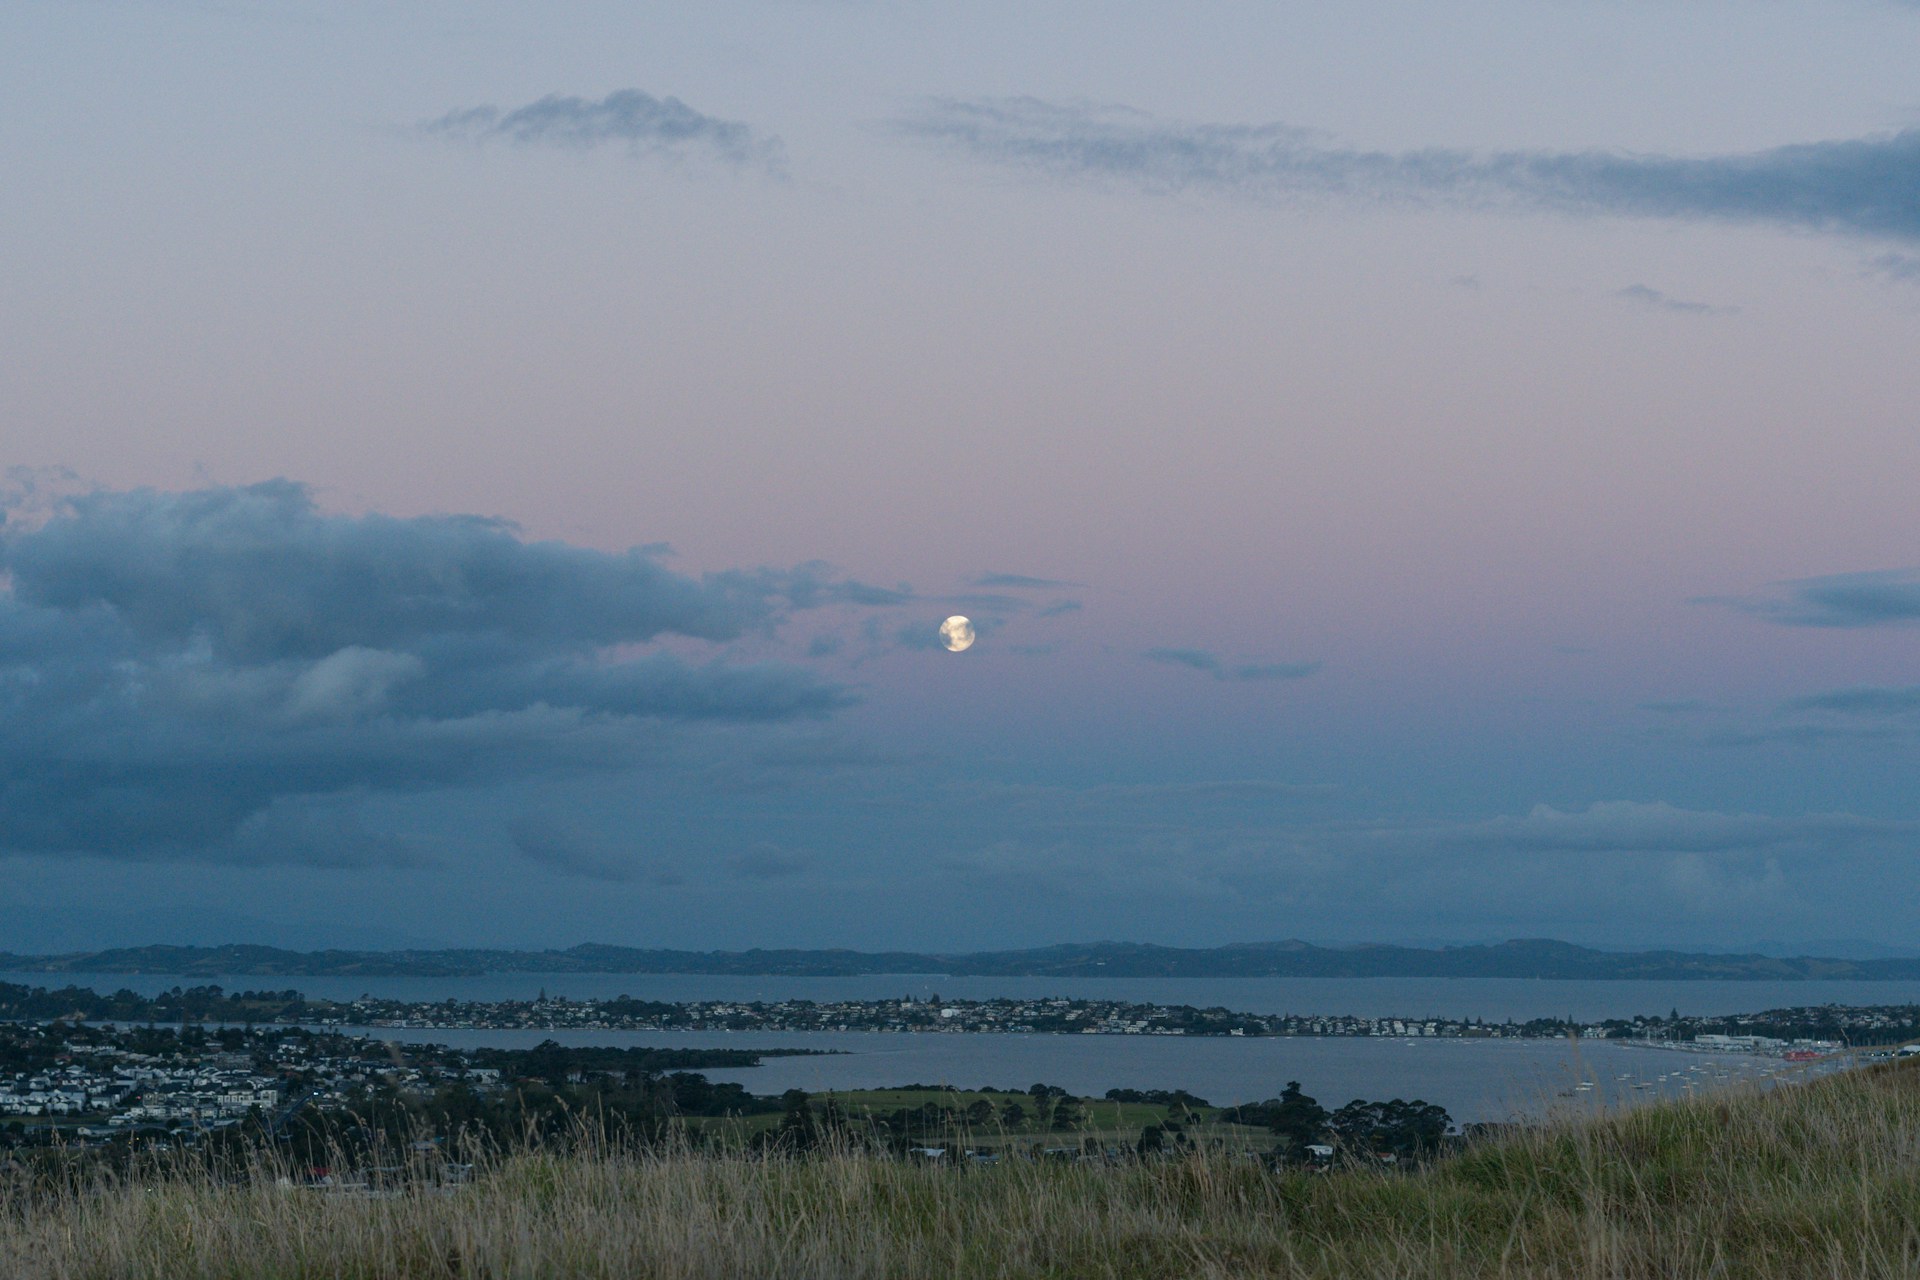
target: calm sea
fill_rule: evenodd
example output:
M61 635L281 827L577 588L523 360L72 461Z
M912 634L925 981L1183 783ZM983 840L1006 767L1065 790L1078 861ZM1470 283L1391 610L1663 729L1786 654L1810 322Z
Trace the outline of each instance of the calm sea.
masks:
M1420 1098L1444 1106L1457 1122L1501 1120L1627 1103L1741 1082L1766 1083L1783 1074L1784 1063L1764 1058L1679 1052L1605 1042L1447 1040L1443 1039L1163 1037L901 1033L785 1033L443 1030L377 1028L364 1033L395 1042L526 1048L548 1037L567 1044L751 1048L773 1046L838 1050L833 1056L765 1059L759 1068L702 1072L764 1095L796 1087L815 1092L921 1083L1021 1089L1040 1081L1096 1098L1110 1088L1183 1088L1219 1105L1274 1097L1292 1079L1329 1107L1354 1099Z

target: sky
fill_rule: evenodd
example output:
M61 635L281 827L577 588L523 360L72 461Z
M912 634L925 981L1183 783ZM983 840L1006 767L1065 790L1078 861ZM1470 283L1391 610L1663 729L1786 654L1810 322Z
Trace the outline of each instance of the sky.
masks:
M0 8L0 951L239 941L295 946L1008 947L1111 938L1196 946L1282 938L1440 942L1552 936L1603 947L1912 946L1920 916L1920 88L1920 4L1881 0L1044 4L775 0L694 5L100 0ZM974 619L978 643L950 654L936 632L950 613Z

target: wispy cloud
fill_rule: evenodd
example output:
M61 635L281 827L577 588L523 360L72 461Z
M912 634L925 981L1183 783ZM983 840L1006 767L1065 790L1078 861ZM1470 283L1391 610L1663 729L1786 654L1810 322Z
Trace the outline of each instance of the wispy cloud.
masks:
M1745 597L1701 597L1695 602L1723 605L1776 624L1807 627L1860 628L1910 624L1920 619L1920 570L1911 568L1820 576L1784 582L1772 595Z
M1920 282L1920 255L1889 252L1870 259L1868 265L1869 270L1891 280L1907 283Z
M1920 714L1920 686L1903 687L1859 687L1831 691L1790 700L1781 707L1784 712L1821 712L1860 717L1902 717Z
M1029 600L1000 593L961 592L933 598L943 605L972 613L1025 613L1033 607Z
M1829 813L1786 815L1694 809L1663 803L1606 800L1582 808L1539 805L1522 812L1472 819L1433 816L1355 821L1289 815L1281 797L1203 806L1204 821L1158 824L1150 816L1173 810L1192 816L1196 802L1169 795L1110 823L1111 801L1086 807L1085 826L1062 821L982 844L954 860L955 870L987 890L1045 879L1063 885L1124 884L1127 892L1161 901L1205 902L1214 913L1276 909L1327 920L1356 921L1370 934L1448 923L1473 930L1617 928L1620 921L1696 936L1702 927L1749 929L1760 919L1806 924L1841 914L1893 923L1879 900L1889 892L1903 901L1920 823Z
M640 870L633 859L616 854L598 837L578 826L546 814L526 814L507 820L506 828L511 844L522 857L561 875L618 883L633 880ZM650 878L656 883L672 883L675 878L656 875Z
M1692 716L1710 714L1717 710L1714 705L1703 700L1693 699L1681 699L1645 702L1638 704L1638 709L1666 716Z
M1151 662L1183 667L1211 675L1217 681L1256 681L1301 679L1315 674L1322 665L1318 662L1294 663L1228 663L1209 651L1189 648L1154 648L1141 655Z
M1018 99L932 100L896 122L902 133L996 163L1026 168L1055 177L1097 181L1162 192L1209 190L1268 200L1331 196L1404 203L1447 203L1549 209L1563 212L1764 223L1898 240L1920 240L1920 129L1883 136L1804 143L1745 153L1688 157L1597 151L1472 151L1438 147L1409 151L1370 151L1341 147L1316 134L1283 124L1193 123L1165 120L1136 111Z
M523 145L583 149L606 145L624 145L635 154L702 158L777 173L783 166L783 150L778 138L758 133L747 124L704 114L674 97L658 98L636 89L622 89L597 100L553 94L512 110L486 105L453 111L422 126L430 134L483 142L502 141Z
M1158 648L1149 650L1143 655L1147 660L1165 664L1183 666L1195 670L1207 672L1217 672L1221 666L1219 659L1209 652L1197 649Z
M1083 584L1074 582L1007 573L986 573L972 580L970 585L978 588L999 589L1029 589L1040 590L1073 588Z
M772 845L762 845L728 858L728 865L733 874L741 878L757 880L776 880L800 875L809 870L810 864L805 860L795 857Z
M1738 308L1676 298L1650 286L1637 283L1618 290L1615 296L1638 306L1649 309L1681 314L1700 315L1727 315L1736 313Z

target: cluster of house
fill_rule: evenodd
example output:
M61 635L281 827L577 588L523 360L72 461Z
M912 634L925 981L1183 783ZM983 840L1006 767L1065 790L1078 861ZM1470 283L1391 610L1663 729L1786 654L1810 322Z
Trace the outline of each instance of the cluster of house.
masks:
M1608 1034L1605 1026L1575 1027L1556 1021L1493 1023L1472 1020L1257 1014L1214 1008L1083 999L879 1000L692 1001L668 1003L542 997L531 1001L409 1002L364 998L342 1006L328 1024L410 1028L729 1030L760 1032L815 1031L999 1033L1064 1033L1183 1036L1521 1037Z
M1896 1046L1920 1039L1920 1005L1871 1006L1824 1005L1783 1008L1714 1017L1673 1016L1663 1019L1641 1018L1610 1024L1614 1036L1666 1048L1760 1055L1801 1061L1824 1056L1852 1045L1855 1055L1863 1052L1862 1046L1882 1046L1886 1056L1892 1056Z
M1787 1039L1758 1035L1701 1034L1688 1041L1675 1043L1675 1047L1698 1051L1739 1053L1781 1057L1787 1060L1810 1060L1833 1053L1842 1047L1839 1041L1805 1038Z
M208 1126L245 1116L253 1108L269 1111L281 1103L281 1083L277 1077L256 1074L245 1055L216 1055L211 1059L184 1064L136 1060L145 1057L123 1049L102 1047L77 1060L45 1072L17 1075L0 1081L0 1114L54 1117L98 1117L108 1126L187 1123Z
M498 1085L500 1072L452 1060L441 1062L416 1054L408 1064L395 1063L380 1045L362 1040L317 1040L301 1035L281 1039L269 1032L253 1032L245 1052L183 1050L161 1054L140 1052L107 1029L107 1040L67 1044L54 1066L0 1075L0 1117L34 1118L59 1123L82 1138L104 1137L134 1129L201 1130L229 1127L253 1113L269 1118L296 1104L338 1101L376 1078L400 1086L426 1088L456 1076L481 1089Z

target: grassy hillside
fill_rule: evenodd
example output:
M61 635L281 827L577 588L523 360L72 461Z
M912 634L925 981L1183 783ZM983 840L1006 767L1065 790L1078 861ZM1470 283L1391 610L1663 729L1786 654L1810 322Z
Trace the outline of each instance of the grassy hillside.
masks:
M1920 1275L1920 1074L1900 1063L1758 1095L1660 1105L1484 1145L1419 1173L1270 1174L1244 1156L1208 1155L1110 1165L1013 1161L956 1171L850 1155L798 1161L609 1153L510 1156L486 1165L467 1186L374 1197L275 1186L271 1177L224 1185L209 1179L74 1189L29 1203L17 1191L0 1218L0 1277L519 1277L1220 1277L1235 1276L1886 1277Z

